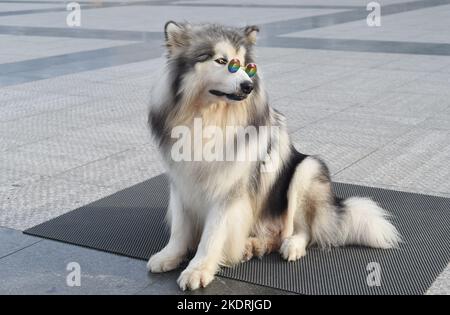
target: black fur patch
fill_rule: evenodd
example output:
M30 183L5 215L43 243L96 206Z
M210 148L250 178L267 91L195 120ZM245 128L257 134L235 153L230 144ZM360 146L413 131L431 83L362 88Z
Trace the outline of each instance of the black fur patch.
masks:
M335 207L337 214L339 214L340 215L345 213L345 207L344 203L343 203L345 199L341 198L338 197L334 195L334 193L333 192L334 202Z
M181 88L180 90L182 80L185 74L190 71L195 63L191 60L183 56L181 56L171 60L170 66L170 71L172 72L172 76L173 80L171 86L174 99L174 103L178 103L182 96Z
M155 111L150 111L148 118L148 123L151 129L154 136L159 139L163 137L164 133L164 120L162 116L159 112Z
M308 156L303 154L299 152L291 145L291 150L290 157L287 161L283 166L282 169L269 192L267 199L264 204L264 212L274 217L278 216L282 214L287 210L288 204L288 189L297 166Z

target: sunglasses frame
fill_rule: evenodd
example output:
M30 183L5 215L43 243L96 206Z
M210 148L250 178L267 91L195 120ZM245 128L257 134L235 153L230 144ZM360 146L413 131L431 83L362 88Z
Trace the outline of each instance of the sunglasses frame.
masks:
M255 76L257 71L257 67L255 63L250 63L244 66L241 66L240 63L239 59L235 58L229 61L227 67L229 72L231 73L235 73L240 69L244 69L244 70L247 74L251 78ZM250 76L248 72L249 72L248 70L249 66L251 66L255 69L255 73L254 74ZM235 71L230 65L233 63L231 62L236 63L239 65L237 69Z

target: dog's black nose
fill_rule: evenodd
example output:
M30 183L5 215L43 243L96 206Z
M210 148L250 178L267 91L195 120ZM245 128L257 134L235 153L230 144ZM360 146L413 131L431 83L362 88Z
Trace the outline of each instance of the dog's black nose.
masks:
M248 94L250 94L252 91L254 86L252 81L245 81L240 84L240 87L243 93Z

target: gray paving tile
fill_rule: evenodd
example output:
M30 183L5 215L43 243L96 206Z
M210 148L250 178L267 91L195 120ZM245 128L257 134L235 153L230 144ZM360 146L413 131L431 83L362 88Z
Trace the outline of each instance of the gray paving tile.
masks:
M8 169L0 166L0 174L1 172L0 181L0 191L5 190L10 190L19 187L36 180L42 179L44 176L23 171L16 169L18 168Z
M448 87L450 83L450 74L444 73L432 73L415 80L406 84L398 89L398 91L403 92L410 92L412 93L417 92L425 94L432 94L443 95L447 96L450 95L450 91Z
M0 3L0 12L9 12L20 11L25 9L37 9L54 8L58 6L58 4L53 3L28 3L24 4L19 1L15 3Z
M448 140L450 135L448 130L422 129L414 129L383 148L375 152L344 170L336 176L336 180L343 181L363 181L377 187L378 183L401 187L418 192L424 191L446 193L450 192L450 170L447 166L450 159L450 148Z
M111 155L122 151L120 147L109 146L98 146L94 144L90 144L85 142L69 141L65 140L64 137L59 137L20 146L17 151L22 152L26 152L30 154L43 155L47 156L49 159L74 160L80 162L79 165L81 165L101 159L105 158Z
M132 294L143 289L153 281L146 273L145 262L70 245L51 241L44 241L0 260L0 275L2 282L0 289L0 294L123 294ZM66 268L71 261L79 264L81 272L81 287L68 287L66 280L70 272Z
M0 163L3 168L12 169L28 173L51 176L61 172L84 164L83 162L71 157L51 155L45 152L21 151L19 147L18 149L5 152L0 156Z
M70 115L63 111L56 111L54 112L50 112L43 115L38 115L26 117L16 121L0 122L0 130L2 137L16 140L25 143L29 143L66 133L71 132L80 128L89 126L89 125L80 121L72 122ZM91 123L96 123L91 121Z
M428 290L426 294L429 295L450 295L450 280L449 282L450 276L450 264L449 264L444 271L436 280L433 284Z
M51 92L42 93L39 91L32 91L29 89L23 89L15 90L9 87L0 87L0 106L4 106L7 105L9 101L22 99L33 98L46 97L50 98L52 97L57 98L62 96L55 94Z
M0 240L1 238L0 247L0 260L6 256L10 255L31 245L41 241L42 239L36 237L25 235L20 231L7 228L0 227Z
M45 95L38 94L29 98L14 98L1 102L3 103L0 107L0 123L3 122L10 121L37 115L56 111L87 102L90 98L81 96L66 96L49 94ZM48 116L40 116L45 118L52 119ZM53 117L59 113L52 113Z
M325 109L320 109L308 107L303 107L303 103L295 101L291 99L291 101L286 101L286 99L281 99L273 102L272 106L286 117L286 123L288 128L288 132L294 132L299 129L315 123L321 120L331 116L337 112L335 110Z
M43 78L39 74L27 72L23 72L21 73L14 73L2 74L0 77L0 87L4 86L8 86L20 84L33 81L41 80Z
M283 37L275 37L262 43L263 46L269 46L293 48L302 48L316 50L329 50L351 52L363 52L378 53L395 54L418 55L425 55L446 56L450 56L450 44L444 43L425 43L392 41L370 40L348 39L338 39L332 38L328 39L322 38L305 38Z
M61 95L83 96L104 97L110 97L120 93L133 92L128 89L124 89L104 82L97 82L87 81L83 78L72 77L71 75L67 75L35 82L29 82L11 87L16 90L28 90L44 92L49 92Z
M296 96L286 96L272 102L271 105L283 112L286 111L290 112L297 111L299 115L303 114L315 116L322 113L335 113L354 106L356 105L355 101L345 99L341 100L337 97L336 97L331 93L328 95L320 95L316 98L316 94L310 93L312 90L300 93Z
M242 1L233 0L226 3L220 2L216 3L212 1L208 0L197 0L189 1L177 1L171 5L194 6L204 6L225 7L234 6L238 5L244 8L248 8L257 7L270 9L275 8L307 8L326 9L330 8L345 9L353 9L358 8L354 5L346 4L342 3L334 4L324 3L320 1L302 1L300 4L299 1L291 0L282 0L276 3L276 5L273 1L267 0L261 0L257 3ZM352 1L341 1L350 3Z
M450 193L428 189L421 187L407 187L402 185L384 184L386 183L366 181L363 179L351 179L341 178L336 175L334 179L337 182L347 183L349 184L365 186L397 191L404 192L421 194L441 197L450 198Z
M295 97L301 100L307 101L320 102L324 102L331 105L335 104L341 108L349 106L347 105L352 105L365 103L374 99L375 98L374 94L370 91L364 90L347 89L337 90L331 90L326 84L319 87L313 88L296 94ZM284 98L287 95L283 95Z
M22 230L46 221L54 217L62 214L99 199L115 192L113 189L73 181L47 177L40 180L33 181L22 186L7 190L0 190L0 226L3 226Z
M276 59L282 62L299 64L302 65L330 65L355 68L376 68L386 64L388 64L401 59L404 55L399 54L368 52L343 51L319 49L304 49L284 48L285 52L291 52L287 55L282 55L279 58L277 54L273 54L271 60L277 55ZM258 49L269 49L264 47Z
M330 90L357 90L380 95L419 79L425 75L423 73L397 70L387 70L370 69L358 72L343 78L324 85L323 87Z
M280 6L287 5L299 5L301 8L301 5L314 5L319 7L322 6L327 7L331 3L326 0L302 0L300 4L298 0L280 0L275 3ZM360 0L341 0L334 3L333 2L333 6L339 7L354 6L360 6ZM187 3L206 4L213 2L210 0L184 0L179 3ZM244 4L249 3L250 6L254 3L249 1L235 0L230 0L225 3L232 5ZM261 0L257 2L263 5L275 4L273 0ZM393 0L389 3L401 3L405 2L405 0Z
M342 112L300 129L297 133L301 134L303 138L311 141L315 141L323 143L331 143L337 145L349 146L359 148L370 148L374 149L382 146L393 140L409 130L412 126L405 124L401 124L397 121L393 121L387 117L372 117L369 121L368 116L345 113Z
M293 68L295 70L287 73L280 76L273 77L269 76L265 76L265 83L267 86L268 93L276 93L281 90L284 96L296 96L303 91L329 83L339 79L339 81L344 80L350 73L354 73L359 70L355 68L343 67L328 65L310 65L306 66L292 65L294 66L287 65L287 69Z
M330 38L345 39L349 38L363 40L369 39L374 40L399 41L408 41L412 38L417 42L430 42L426 37L422 37L428 30L432 30L437 35L432 42L439 42L448 43L448 34L442 34L438 21L443 21L448 20L449 12L448 7L448 3L441 3L442 5L430 8L423 8L420 10L415 10L398 14L389 15L389 10L395 6L391 6L383 5L383 19L381 27L367 27L366 21L362 19L339 25L330 25L327 27L318 28L290 34L292 36ZM420 25L428 25L422 28L411 28L412 25ZM436 21L436 23L430 23L430 21ZM432 5L432 1L427 3ZM403 5L403 10L407 7Z
M379 69L388 69L397 70L412 71L416 72L420 71L427 72L434 72L439 71L443 68L450 65L450 56L434 56L412 55L406 55L394 61L381 65L380 65Z
M185 292L181 291L176 283L178 277L181 270L171 272L162 274L155 274L150 276L156 281L137 293L139 295L159 295L163 294L172 295L280 295L293 294L288 292L274 289L234 280L220 277L216 277L207 287L194 291L189 291Z
M350 112L357 114L381 115L395 117L401 121L410 121L413 123L418 123L432 116L438 115L450 105L448 97L441 95L431 95L412 93L389 92L375 97L366 103L351 108Z
M0 136L0 152L3 152L14 149L21 145L25 143L25 141L19 141L15 139L13 139L5 138L4 136Z
M332 175L353 164L354 162L359 160L371 153L375 149L368 147L355 147L332 143L324 143L316 141L313 139L308 139L301 130L291 134L291 138L296 148L301 152L305 154L318 156L326 162Z
M423 122L418 126L422 128L441 129L446 130L450 130L450 119L441 119L437 117L432 117L423 121Z
M149 92L154 84L158 77L153 73L157 71L151 71L153 72L146 73L141 75L129 76L122 78L115 79L107 81L108 83L115 84L121 86L129 86L130 88L141 87L145 89L145 90Z
M6 35L0 35L0 40L9 43L9 45L2 46L2 53L9 54L16 54L21 57L18 61L54 56L88 50L92 50L129 44L133 41L102 40L100 39L87 39L67 38L61 37L57 38L24 36Z
M134 146L149 143L151 142L151 136L146 123L147 118L147 114L143 113L142 115L130 117L128 120L114 121L97 126L93 126L89 128L66 132L55 138L59 140L64 138L68 141L73 141L77 143L85 143L102 147L109 147L130 148Z
M153 146L145 145L116 154L109 156L105 158L71 170L62 173L56 176L57 178L84 183L92 184L104 187L110 187L117 191L134 185L164 172L164 169L159 159L157 150Z

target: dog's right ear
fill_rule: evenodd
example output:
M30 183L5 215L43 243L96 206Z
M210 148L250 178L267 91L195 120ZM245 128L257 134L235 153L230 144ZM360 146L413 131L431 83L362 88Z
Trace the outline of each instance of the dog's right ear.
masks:
M186 24L179 24L173 21L168 21L165 25L165 34L166 46L168 50L170 55L172 55L178 51L181 48L189 44L189 26Z

